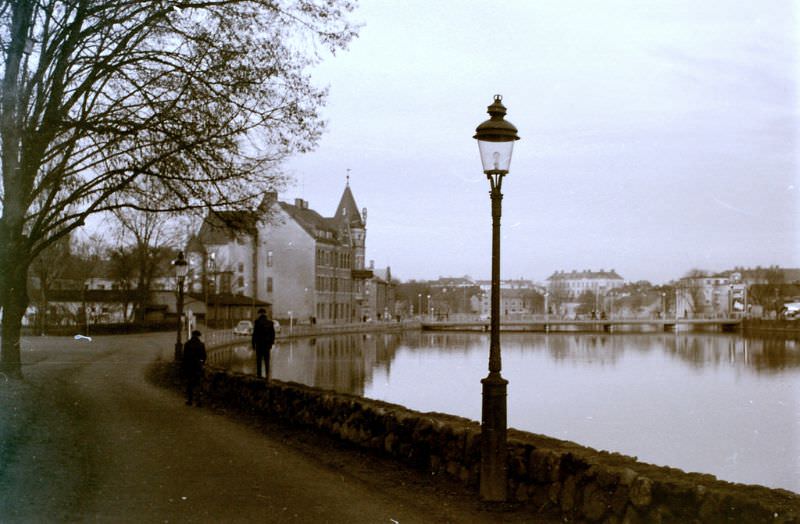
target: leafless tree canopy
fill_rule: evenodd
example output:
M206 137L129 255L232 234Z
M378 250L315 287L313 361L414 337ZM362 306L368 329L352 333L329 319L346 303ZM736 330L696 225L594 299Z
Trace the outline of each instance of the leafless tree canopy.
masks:
M351 0L0 0L0 42L4 55L0 101L0 161L2 170L0 232L0 268L21 267L13 276L0 271L0 297L5 313L28 304L19 284L31 260L48 245L83 224L88 215L125 206L162 212L205 206L252 206L262 192L282 183L277 164L289 154L313 148L324 126L318 112L326 93L310 83L306 69L326 49L332 53L346 46L357 30L346 19L353 6ZM4 316L4 353L7 334Z
M280 180L273 168L289 153L306 150L316 143L322 126L318 111L326 92L312 86L305 71L321 45L333 51L347 44L355 31L343 18L352 7L346 2L235 0L199 1L125 0L2 1L2 46L6 50L0 118L2 123L3 220L24 220L24 231L30 239L46 239L82 222L88 214L121 205L140 205L129 197L146 189L157 210L248 202Z

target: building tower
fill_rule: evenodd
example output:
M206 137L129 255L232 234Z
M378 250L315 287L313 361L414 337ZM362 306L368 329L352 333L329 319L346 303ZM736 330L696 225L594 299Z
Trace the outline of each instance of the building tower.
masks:
M352 255L351 270L353 302L350 315L354 321L368 315L368 301L365 293L366 289L365 282L372 277L372 271L365 267L366 217L366 208L360 214L349 185L349 175L335 215L342 225L343 232L349 237Z

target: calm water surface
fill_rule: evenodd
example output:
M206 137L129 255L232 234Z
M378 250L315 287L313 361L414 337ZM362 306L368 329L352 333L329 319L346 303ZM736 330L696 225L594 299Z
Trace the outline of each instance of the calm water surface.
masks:
M724 480L778 487L800 492L800 342L779 338L747 339L735 335L658 333L654 334L506 334L502 335L503 376L509 380L508 399L509 426L633 456L647 462L715 475ZM445 412L480 421L481 379L487 375L489 334L449 334L407 333L395 334L348 335L280 342L273 350L271 376L276 379L297 382L400 404L415 410ZM253 374L255 358L246 344L217 353L212 359L234 370Z

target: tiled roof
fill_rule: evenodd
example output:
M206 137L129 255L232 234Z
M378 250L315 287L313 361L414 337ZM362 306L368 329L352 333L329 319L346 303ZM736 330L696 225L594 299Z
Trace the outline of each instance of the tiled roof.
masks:
M199 293L187 293L188 296L200 302L206 302L211 306L253 306L258 307L271 305L270 303L256 299L246 295L240 295L228 293L212 294L206 295Z
M206 245L214 245L225 244L231 241L235 240L236 233L246 233L250 234L255 229L257 220L256 214L250 211L210 211L203 223L198 234L200 242Z
M349 185L345 187L345 188L336 211L336 219L345 219L347 224L352 227L360 228L364 226L361 215L356 204Z
M323 217L317 212L307 207L294 205L284 202L279 202L281 208L312 236L318 240L335 243L339 243L339 229L338 225L334 219ZM321 231L331 232L332 238L328 239L323 238L318 233Z
M607 271L602 270L598 271L590 271L592 270L577 271L573 270L569 272L563 271L554 272L547 280L557 280L602 279L625 280L620 276L618 275L614 269Z

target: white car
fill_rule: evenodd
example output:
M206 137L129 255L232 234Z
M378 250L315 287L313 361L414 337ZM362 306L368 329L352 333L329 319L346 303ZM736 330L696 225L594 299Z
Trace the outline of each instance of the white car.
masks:
M253 325L251 321L247 320L241 320L233 329L233 335L242 335L247 336L252 335Z

